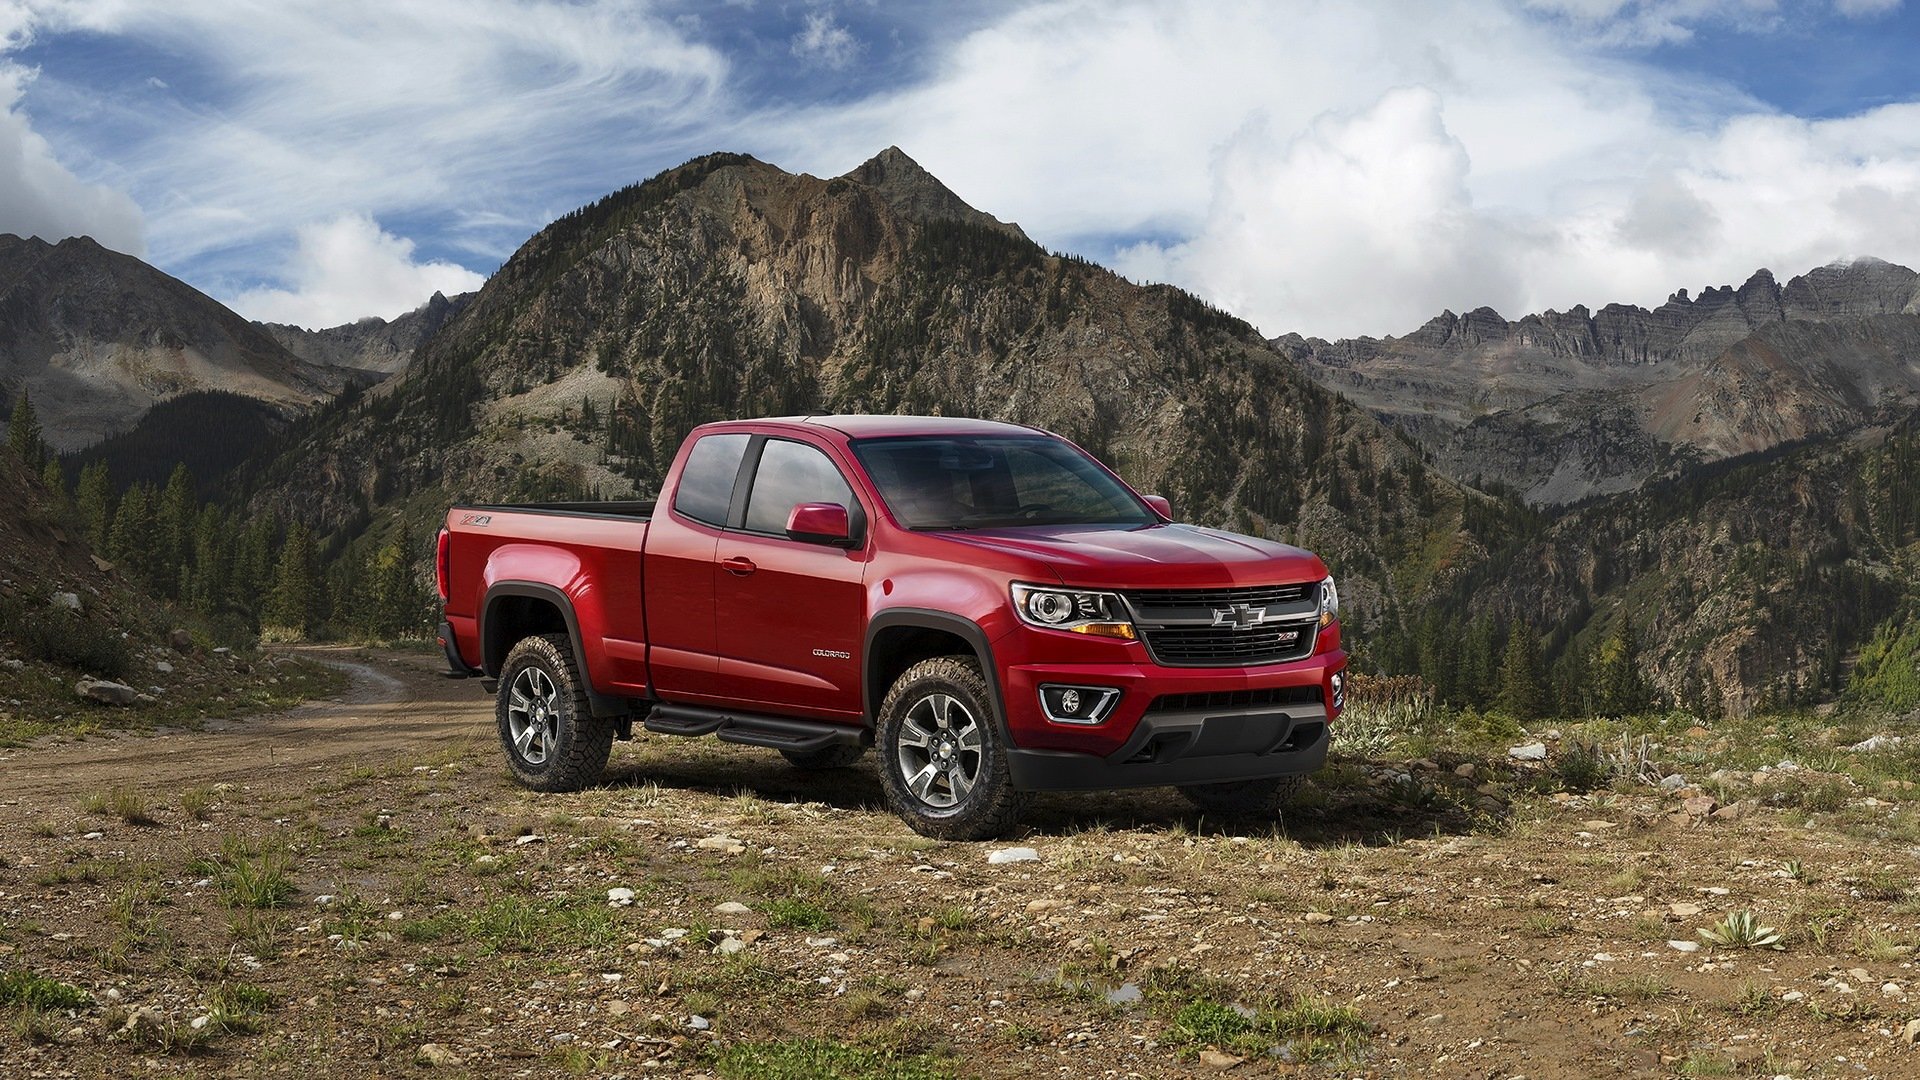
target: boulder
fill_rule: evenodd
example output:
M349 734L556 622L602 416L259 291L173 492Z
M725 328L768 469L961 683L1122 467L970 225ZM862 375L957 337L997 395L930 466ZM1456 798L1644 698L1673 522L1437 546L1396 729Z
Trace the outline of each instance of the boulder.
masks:
M130 706L138 701L140 694L133 688L124 684L107 680L83 678L76 683L76 693L83 699L94 703L119 706Z

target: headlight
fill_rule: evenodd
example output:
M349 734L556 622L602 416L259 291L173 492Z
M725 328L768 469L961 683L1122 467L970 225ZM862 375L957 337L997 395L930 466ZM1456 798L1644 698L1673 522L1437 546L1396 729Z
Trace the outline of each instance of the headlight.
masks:
M1321 581L1320 626L1325 627L1331 624L1339 613L1339 598L1333 577L1329 575Z
M1131 640L1136 636L1120 598L1114 593L1058 589L1016 584L1011 588L1013 604L1019 617L1030 625L1097 636Z

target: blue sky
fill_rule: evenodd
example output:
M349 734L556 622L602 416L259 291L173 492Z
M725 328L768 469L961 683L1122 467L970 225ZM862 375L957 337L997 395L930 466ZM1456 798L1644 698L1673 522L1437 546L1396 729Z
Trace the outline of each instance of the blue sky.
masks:
M1885 0L1496 0L903 4L844 2L629 3L618 0L344 0L300 7L267 0L176 0L170 3L0 0L0 229L52 238L82 232L144 257L251 316L317 325L402 312L438 289L472 288L544 222L606 192L711 149L743 150L790 169L831 176L896 143L983 210L1017 221L1045 245L1088 255L1138 279L1173 280L1247 316L1269 333L1403 333L1440 309L1492 305L1507 313L1621 300L1655 304L1674 288L1733 283L1764 264L1783 276L1829 261L1869 254L1920 265L1920 3Z

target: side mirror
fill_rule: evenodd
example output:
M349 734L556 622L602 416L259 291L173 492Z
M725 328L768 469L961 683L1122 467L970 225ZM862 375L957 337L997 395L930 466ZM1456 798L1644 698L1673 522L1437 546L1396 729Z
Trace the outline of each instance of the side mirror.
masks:
M1164 497L1156 495L1146 495L1141 497L1144 502L1164 519L1172 521L1174 517L1172 506L1169 500Z
M836 503L802 503L794 506L789 515L786 527L786 535L793 540L814 543L846 546L852 543L850 518L846 507Z

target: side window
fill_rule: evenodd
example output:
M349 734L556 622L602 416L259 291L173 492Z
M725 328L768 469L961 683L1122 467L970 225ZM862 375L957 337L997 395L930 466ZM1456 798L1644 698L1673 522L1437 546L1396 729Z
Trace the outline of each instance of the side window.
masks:
M717 527L725 527L733 489L740 465L750 440L748 434L721 434L702 437L692 448L680 478L673 502L674 509L687 517Z
M744 526L749 531L783 534L792 508L799 503L818 502L838 503L857 516L858 512L851 490L832 461L821 451L807 444L781 439L769 439L763 446L748 502Z

